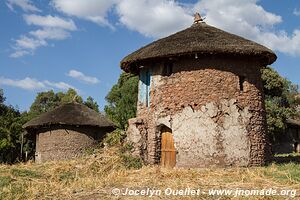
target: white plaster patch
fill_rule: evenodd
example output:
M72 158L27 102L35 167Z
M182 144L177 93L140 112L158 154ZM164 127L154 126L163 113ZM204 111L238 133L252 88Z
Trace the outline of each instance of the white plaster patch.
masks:
M175 145L177 152L176 161L177 159L176 167L197 167L219 165L228 165L247 166L250 158L250 142L246 128L251 116L247 107L242 110L236 105L236 99L231 100L222 100L220 107L213 103L209 103L201 107L201 110L195 111L190 107L183 108L183 111L172 116L171 117L173 122L165 125L170 125L173 132ZM170 117L157 120L161 123L168 123ZM216 122L215 118L220 114L223 119L223 122Z
M140 156L140 149L142 145L142 137L140 132L136 125L137 118L134 118L129 120L129 124L128 128L126 132L127 137L126 138L126 142L133 145L133 149L132 152L133 156Z

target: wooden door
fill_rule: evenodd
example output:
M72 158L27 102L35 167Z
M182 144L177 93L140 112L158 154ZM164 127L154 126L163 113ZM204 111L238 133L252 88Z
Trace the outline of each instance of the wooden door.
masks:
M169 167L171 168L175 167L176 163L176 152L174 144L173 136L170 130L164 130L162 131L161 142L161 166L165 167Z

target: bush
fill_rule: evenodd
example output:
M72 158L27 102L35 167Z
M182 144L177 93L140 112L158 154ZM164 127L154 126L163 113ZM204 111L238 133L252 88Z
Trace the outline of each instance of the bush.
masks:
M128 169L140 169L142 166L142 161L139 157L135 157L131 155L131 151L133 147L132 145L128 144L124 144L119 150L119 154L122 160L123 165Z
M121 145L123 142L126 136L125 131L118 129L117 129L112 132L107 134L108 135L104 138L102 143L106 146L106 145L110 147L113 146L117 145Z

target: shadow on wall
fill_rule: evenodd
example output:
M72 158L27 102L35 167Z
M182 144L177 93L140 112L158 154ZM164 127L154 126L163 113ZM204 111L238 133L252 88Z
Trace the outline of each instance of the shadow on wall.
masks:
M86 126L80 126L64 125L62 126L58 125L54 125L52 126L47 128L43 128L38 132L49 132L55 134L55 131L62 130L62 129L66 131L66 133L70 134L69 131L72 131L84 134L90 138L96 141L102 141L107 133L113 130L109 129L110 128L101 128Z
M261 85L258 85L259 81L257 79L259 74L253 72L252 67L263 67L258 64L256 60L252 60L249 58L241 56L233 58L232 56L225 56L218 55L220 56L209 55L211 56L205 56L204 59L199 58L190 60L192 58L186 57L182 58L173 63L172 68L172 73L183 72L188 71L186 72L191 72L199 70L209 69L223 71L227 72L237 75L235 76L240 76L247 77L247 81L254 86L259 89L261 88ZM152 71L153 75L161 75L161 72L156 72L156 73ZM164 63L166 62L161 62Z

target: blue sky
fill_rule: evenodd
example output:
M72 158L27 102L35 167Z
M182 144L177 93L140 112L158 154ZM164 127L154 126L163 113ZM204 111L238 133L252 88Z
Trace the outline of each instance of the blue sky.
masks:
M206 23L258 42L267 46L276 52L278 59L273 65L280 73L296 84L300 84L299 74L300 48L300 0L294 0L285 1L279 0L206 0L175 1L161 0L88 0L1 0L0 5L0 36L0 88L3 88L6 98L6 103L17 106L22 110L27 110L30 106L38 92L54 89L56 91L66 91L68 87L74 87L84 98L91 96L96 99L102 110L105 104L105 97L118 78L121 71L119 65L120 60L129 53L154 40L163 37L190 26L193 21L193 14L197 11L206 17Z

